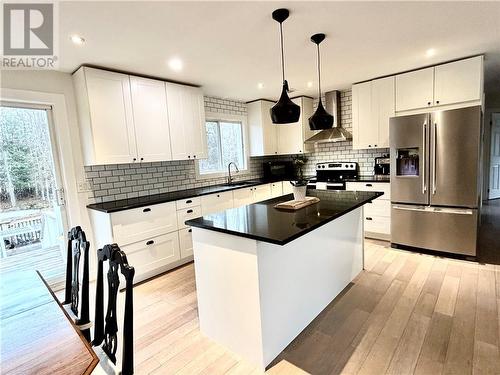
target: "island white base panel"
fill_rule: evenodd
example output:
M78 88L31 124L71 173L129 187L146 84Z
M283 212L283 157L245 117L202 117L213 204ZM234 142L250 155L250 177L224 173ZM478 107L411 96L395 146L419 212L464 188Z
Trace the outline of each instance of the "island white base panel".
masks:
M363 269L363 212L361 207L326 224L283 246L204 229L193 227L193 242L200 329L207 337L221 344L263 370Z

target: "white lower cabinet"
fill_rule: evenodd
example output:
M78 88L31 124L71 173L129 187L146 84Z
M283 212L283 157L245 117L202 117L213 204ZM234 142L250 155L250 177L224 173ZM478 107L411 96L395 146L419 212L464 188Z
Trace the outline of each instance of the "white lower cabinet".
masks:
M355 191L376 191L383 192L384 194L370 203L364 204L364 225L365 237L387 240L390 240L391 216L390 189L390 183L370 182L347 182L346 186L346 190Z
M247 188L237 189L233 191L233 205L235 208L247 205L254 203L254 187L249 187Z
M265 184L263 185L259 185L255 187L254 188L254 202L258 202L272 198L271 185L269 184Z
M183 258L192 257L193 255L192 229L188 227L187 228L179 230L180 255L182 259Z
M271 196L272 198L282 196L283 194L283 182L279 181L281 182L274 182L270 184L271 186Z
M208 215L212 213L220 212L233 207L233 191L228 191L202 196L201 199L201 205L202 215Z
M290 181L283 181L282 184L282 189L283 195L292 194L293 192L293 186Z
M162 235L120 247L125 252L129 264L135 268L136 274L135 280L136 282L155 275L160 271L168 269L168 265L179 260L180 260L180 250L178 232L174 232Z

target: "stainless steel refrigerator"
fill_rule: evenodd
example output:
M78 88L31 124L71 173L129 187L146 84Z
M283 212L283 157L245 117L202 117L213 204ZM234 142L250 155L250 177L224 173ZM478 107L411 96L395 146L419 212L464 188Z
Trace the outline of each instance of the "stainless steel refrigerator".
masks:
M391 242L394 244L472 256L476 255L478 224L478 211L480 195L481 106L390 118L391 189Z

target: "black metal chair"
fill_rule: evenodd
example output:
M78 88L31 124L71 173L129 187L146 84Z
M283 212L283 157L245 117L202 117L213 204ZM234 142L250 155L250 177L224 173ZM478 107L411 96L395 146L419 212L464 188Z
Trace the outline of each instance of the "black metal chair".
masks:
M93 346L98 346L102 344L101 349L116 366L117 336L118 331L117 314L117 296L120 282L119 277L119 270L124 277L126 282L125 291L125 308L124 313L123 336L122 366L121 373L125 375L133 374L134 370L133 347L133 279L135 272L134 268L128 265L127 259L125 253L119 248L117 244L106 245L97 251L98 261L96 288L95 323ZM109 266L107 274L108 286L108 299L106 315L104 319L104 301L103 270L104 262L108 262Z
M90 330L91 324L89 316L89 254L90 242L87 241L85 233L80 226L76 226L68 232L67 258L65 288L65 299L62 305L69 304L71 311L75 316L75 324L89 343L91 340L91 334ZM80 269L82 267L81 295L80 294ZM83 254L83 264L80 268L80 263Z

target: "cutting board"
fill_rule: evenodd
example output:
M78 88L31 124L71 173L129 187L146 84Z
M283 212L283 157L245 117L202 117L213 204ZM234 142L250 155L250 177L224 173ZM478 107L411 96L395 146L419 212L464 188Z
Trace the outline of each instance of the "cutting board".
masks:
M281 209L290 210L294 211L308 206L316 203L320 201L320 199L316 197L306 197L305 200L299 200L301 201L293 200L279 203L274 206L276 208Z

